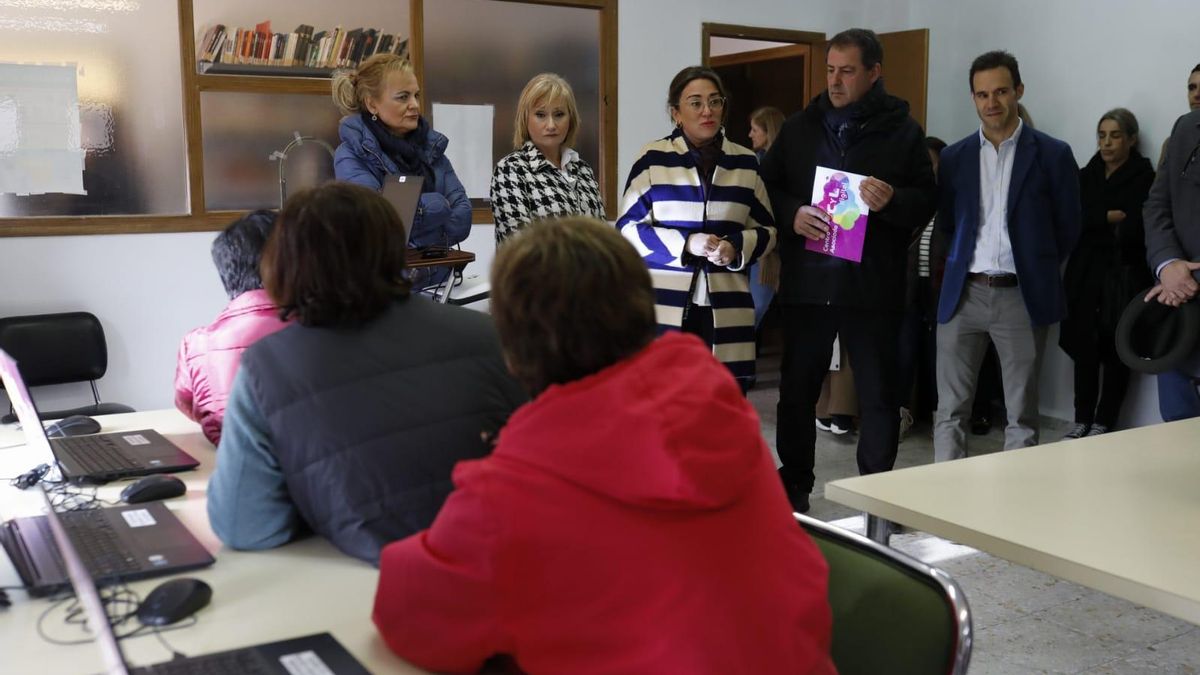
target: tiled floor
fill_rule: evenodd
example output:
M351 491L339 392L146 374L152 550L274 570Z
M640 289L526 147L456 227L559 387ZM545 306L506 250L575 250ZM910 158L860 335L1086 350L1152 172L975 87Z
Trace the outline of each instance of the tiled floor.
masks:
M1086 673L1090 675L1200 674L1200 627L921 532L894 536L891 545L947 571L958 580L966 592L973 613L976 636L970 670L971 675L1009 675L1033 673ZM839 437L818 431L816 474L818 483L809 515L862 531L861 513L823 499L823 484L827 481L858 474L854 456L856 434ZM778 376L777 365L768 362L749 398L760 414L765 438L774 448ZM917 428L900 446L897 468L932 462L932 442L927 424ZM1004 441L998 427L987 436L970 436L971 454L999 451ZM1042 439L1058 439L1070 425L1060 420L1044 420Z

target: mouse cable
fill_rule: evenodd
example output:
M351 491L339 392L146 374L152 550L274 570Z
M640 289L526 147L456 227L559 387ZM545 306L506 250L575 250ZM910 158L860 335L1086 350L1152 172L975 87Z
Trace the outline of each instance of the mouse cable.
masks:
M123 625L136 615L136 607L140 602L139 595L126 587L111 591L106 597L102 592L102 600L116 639L120 640L139 637L149 634L151 627L142 625L121 633L116 629ZM69 603L66 607L64 618L64 624L87 631L86 621L83 616L83 611L74 595L70 594L58 598L50 597L51 604L41 613L36 623L36 631L41 639L50 644L60 646L70 646L95 643L95 636L79 639L64 640L49 635L45 628L45 622L51 613ZM176 624L164 629L154 628L165 632L189 628L197 624L198 618L192 615L189 621ZM124 606L132 606L131 610L115 615L109 608L118 604Z

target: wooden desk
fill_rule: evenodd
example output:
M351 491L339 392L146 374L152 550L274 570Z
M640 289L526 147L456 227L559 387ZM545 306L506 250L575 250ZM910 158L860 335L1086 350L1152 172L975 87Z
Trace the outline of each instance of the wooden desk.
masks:
M406 255L406 267L413 269L429 268L442 266L451 268L452 271L460 271L477 258L474 253L454 249L450 249L445 256L434 258L423 258L418 250L410 249ZM453 286L454 274L451 274L443 283L429 287L434 289L433 294L437 303L446 304Z
M824 490L827 499L921 530L980 549L1025 566L1102 591L1200 625L1200 418L1058 443L830 482Z
M454 249L450 249L445 256L436 258L423 258L419 251L414 249L409 249L406 254L406 267L413 269L441 266L460 268L475 261L476 257L474 253Z
M175 649L190 656L325 631L332 633L366 668L376 673L423 673L395 656L378 637L370 616L378 573L375 568L340 553L324 540L313 536L271 551L241 552L224 549L209 527L206 509L206 487L216 453L195 424L173 409L99 417L105 432L153 427L202 462L199 470L177 474L189 485L186 496L166 502L198 539L218 558L215 566L187 574L207 581L213 588L213 602L198 613L196 626L162 634ZM35 624L50 602L10 591L13 607L0 611L0 672L49 675L98 672L103 668L96 645L54 646L39 637ZM15 476L42 461L20 448L4 447L23 441L21 433L9 427L0 431L0 476ZM146 665L169 660L172 655L148 632L146 636L122 641L123 651L131 665ZM5 483L0 484L0 517L41 513L37 493L19 491ZM78 626L65 626L58 611L43 624L48 633L62 640L87 637ZM21 582L6 556L0 556L0 586L14 586ZM155 579L129 585L143 597L164 579ZM125 482L101 488L101 497L114 500Z

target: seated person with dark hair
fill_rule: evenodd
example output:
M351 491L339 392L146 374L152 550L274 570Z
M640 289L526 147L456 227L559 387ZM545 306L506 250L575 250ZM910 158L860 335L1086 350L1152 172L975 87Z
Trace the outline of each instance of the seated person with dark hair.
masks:
M207 439L215 445L219 443L227 399L244 350L256 341L287 326L262 285L258 269L263 247L274 225L275 213L270 210L257 210L232 223L216 237L212 245L212 258L230 301L213 322L188 333L180 343L175 380L175 405L181 412L200 424Z
M208 487L208 512L213 530L224 543L236 549L262 549L281 545L309 530L325 537L346 554L375 564L382 546L427 527L452 489L451 470L459 460L482 457L490 450L480 434L495 433L526 396L506 371L494 328L488 315L411 296L405 275L405 230L393 207L375 191L347 183L332 183L295 194L286 201L260 263L265 289L293 324L246 350L229 399L217 463Z
M640 255L615 229L598 221L578 217L532 223L500 249L493 266L491 305L509 369L537 397L512 415L490 457L459 464L454 473L456 487L431 529L384 548L373 618L389 647L415 665L440 672L474 672L492 655L506 655L525 673L830 673L831 616L827 598L827 567L819 551L795 521L754 412L733 377L698 337L674 331L655 340L654 290Z

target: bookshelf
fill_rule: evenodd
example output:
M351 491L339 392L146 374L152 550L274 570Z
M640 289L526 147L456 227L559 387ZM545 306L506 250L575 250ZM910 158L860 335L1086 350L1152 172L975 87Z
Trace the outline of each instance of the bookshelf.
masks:
M219 63L202 69L197 58L197 43L203 39L206 27L195 25L192 0L177 0L181 89L180 96L185 134L187 177L187 214L0 217L0 236L55 236L89 234L157 233L219 230L244 212L206 208L205 190L202 95L209 92L264 94L291 94L330 97L332 69L305 70L301 68ZM618 185L616 174L617 148L617 0L493 0L498 3L586 8L597 10L601 38L599 60L602 105L597 123L601 130L601 151L597 170L607 211L615 214ZM424 0L409 0L408 52L419 81L424 82ZM489 208L477 209L472 218L475 223L492 222ZM436 85L427 87L426 106L439 95ZM270 14L269 7L258 10Z

